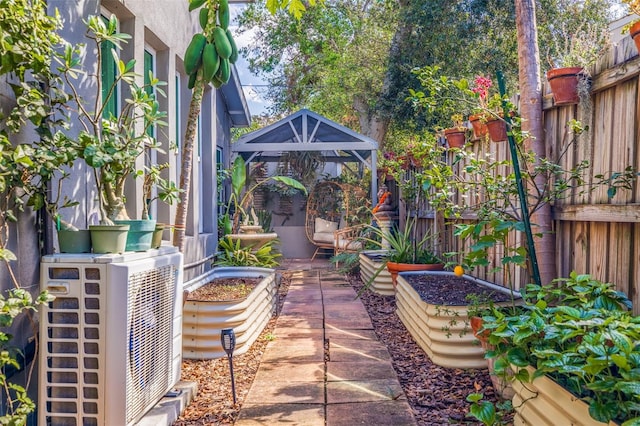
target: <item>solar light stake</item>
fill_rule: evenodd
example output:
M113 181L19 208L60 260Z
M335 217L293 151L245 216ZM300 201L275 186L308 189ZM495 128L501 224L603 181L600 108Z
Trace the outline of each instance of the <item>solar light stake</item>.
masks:
M235 334L233 329L223 329L221 333L221 340L222 346L227 355L229 361L231 381L233 397L233 402L235 406L236 403L236 395L232 356L233 358L233 352L235 348Z

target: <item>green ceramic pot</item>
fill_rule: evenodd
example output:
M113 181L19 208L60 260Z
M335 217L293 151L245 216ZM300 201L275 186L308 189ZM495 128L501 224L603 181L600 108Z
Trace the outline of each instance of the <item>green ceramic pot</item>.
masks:
M91 239L94 253L104 254L107 253L124 253L129 229L129 225L90 225L89 228L91 232Z
M156 220L115 220L116 224L126 225L130 226L126 241L126 251L148 251L151 247L152 239L156 224Z
M91 253L91 234L89 230L57 230L60 253Z
M151 248L156 249L160 247L162 243L162 239L165 226L164 224L156 223L155 228L152 239Z

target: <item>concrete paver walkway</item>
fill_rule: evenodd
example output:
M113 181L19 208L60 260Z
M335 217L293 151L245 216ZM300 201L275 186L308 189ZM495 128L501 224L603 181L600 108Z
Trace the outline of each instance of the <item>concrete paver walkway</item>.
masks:
M286 267L290 270L296 270L274 331L275 338L267 346L253 384L245 400L236 424L241 426L286 424L290 425L347 426L362 424L381 426L388 425L399 426L417 424L390 361L390 356L385 346L377 340L369 317L364 307L342 274L335 273L327 262L322 269L312 269L308 260L303 263L290 262Z

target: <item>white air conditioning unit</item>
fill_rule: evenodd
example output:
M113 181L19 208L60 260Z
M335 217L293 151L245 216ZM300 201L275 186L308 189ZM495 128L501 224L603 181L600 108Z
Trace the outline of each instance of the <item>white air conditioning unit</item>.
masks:
M182 297L182 255L173 247L163 247L158 250L120 255L97 255L63 254L43 257L41 267L41 288L57 297L40 314L40 349L38 409L39 425L121 426L134 424L168 392L179 381L181 362Z

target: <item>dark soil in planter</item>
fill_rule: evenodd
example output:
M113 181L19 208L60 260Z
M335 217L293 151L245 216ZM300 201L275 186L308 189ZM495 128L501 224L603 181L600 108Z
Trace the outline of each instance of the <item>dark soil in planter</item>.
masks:
M479 301L508 302L512 300L509 294L490 289L473 281L460 277L448 275L439 275L417 274L404 276L407 281L416 291L424 302L435 305L463 306L470 304L467 295L472 294L477 295Z
M223 301L240 300L245 298L254 290L263 278L237 278L221 278L215 279L208 283L189 293L186 300L191 301Z

